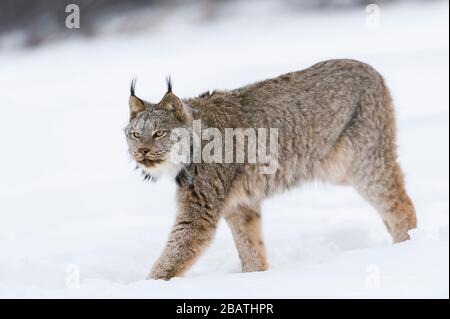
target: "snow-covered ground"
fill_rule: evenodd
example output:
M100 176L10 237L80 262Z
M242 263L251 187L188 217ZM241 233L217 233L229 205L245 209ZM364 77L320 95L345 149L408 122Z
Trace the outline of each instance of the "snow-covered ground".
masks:
M274 6L241 6L238 14L232 7L224 17L211 24L192 18L193 12L181 12L162 21L154 31L109 36L93 40L76 39L30 51L7 51L0 54L0 297L41 297L210 298L225 297L240 298L389 297L449 297L449 10L447 1L427 4L405 4L381 9L381 28L367 28L364 9L334 13L287 13ZM405 170L407 188L416 205L419 225L409 242L392 245L380 218L352 189L320 185L309 185L268 200L263 207L264 232L271 268L265 273L242 274L230 232L222 222L213 243L187 275L169 282L144 280L150 267L161 251L175 216L174 184L166 179L156 184L143 183L130 162L122 130L128 119L128 84L133 75L139 76L137 92L147 99L157 101L165 91L164 76L172 74L175 93L186 98L210 89L227 89L309 66L321 60L341 57L358 59L371 63L383 74L392 90L397 109L400 161Z

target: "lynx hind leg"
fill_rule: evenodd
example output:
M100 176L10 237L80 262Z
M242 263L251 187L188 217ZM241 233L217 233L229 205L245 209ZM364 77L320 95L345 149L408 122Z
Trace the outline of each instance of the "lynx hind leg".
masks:
M262 237L262 232L260 210L259 206L251 208L245 205L240 205L230 213L226 214L225 219L231 230L238 252L242 265L242 271L247 272L264 271L268 269L268 264L266 258L266 254L264 244Z
M388 162L385 157L374 161L367 161L363 170L358 174L359 178L354 181L354 186L379 212L385 225L393 239L394 243L401 242L410 239L408 231L417 227L416 212L412 202L405 190L403 176L401 169L393 156Z

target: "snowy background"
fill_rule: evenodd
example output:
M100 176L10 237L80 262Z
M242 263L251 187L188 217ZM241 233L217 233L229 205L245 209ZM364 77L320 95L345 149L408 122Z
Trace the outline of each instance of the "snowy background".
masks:
M287 11L273 2L258 1L226 5L224 14L213 21L198 19L195 8L186 7L160 20L155 28L120 33L114 32L93 38L75 37L29 49L9 48L0 52L0 298L20 297L195 298L388 298L449 298L449 10L447 1L423 3L407 2L381 7L380 27L372 28L364 7L334 11ZM328 58L354 58L370 63L383 74L392 90L397 110L400 160L405 172L407 188L417 208L419 225L409 242L393 245L377 213L350 188L310 185L270 199L263 206L264 233L271 269L263 273L241 274L238 256L229 230L222 222L214 242L184 278L177 278L168 282L143 280L161 251L175 217L175 185L167 179L154 184L144 183L130 162L122 130L128 119L128 86L132 76L139 76L137 94L151 101L158 101L165 91L164 76L172 74L175 93L183 97L194 96L208 89L229 89L291 71L302 69Z

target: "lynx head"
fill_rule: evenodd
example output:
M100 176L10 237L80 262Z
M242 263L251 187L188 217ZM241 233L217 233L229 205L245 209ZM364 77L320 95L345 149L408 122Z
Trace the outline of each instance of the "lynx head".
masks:
M176 176L182 167L180 163L173 163L170 158L170 153L175 142L171 137L171 131L177 128L184 127L188 128L192 122L192 115L189 109L172 91L172 86L170 78L167 79L168 90L160 102L155 104L151 103L139 98L135 94L135 79L131 82L129 103L130 113L130 120L125 130L129 153L143 171L147 178L156 178L166 173Z

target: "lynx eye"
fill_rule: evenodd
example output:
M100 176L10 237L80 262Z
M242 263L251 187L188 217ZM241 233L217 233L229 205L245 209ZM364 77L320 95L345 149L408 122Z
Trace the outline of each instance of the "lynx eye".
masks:
M134 139L140 139L141 136L140 133L136 132L132 132L131 135Z
M159 131L154 132L153 137L156 138L160 138L166 135L166 131L161 130L157 130Z

